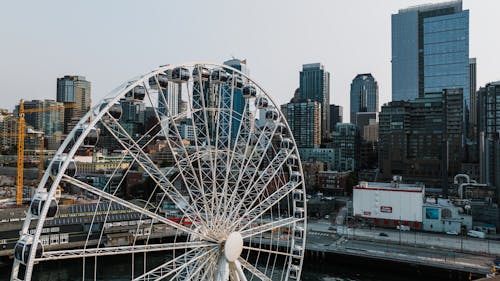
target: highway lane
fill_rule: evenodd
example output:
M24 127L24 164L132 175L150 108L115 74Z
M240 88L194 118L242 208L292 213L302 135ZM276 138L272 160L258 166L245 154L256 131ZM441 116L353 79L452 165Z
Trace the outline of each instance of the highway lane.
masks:
M409 231L399 231L395 229L379 228L368 229L364 228L351 228L338 226L336 231L329 230L330 223L326 221L319 221L311 222L307 222L309 231L317 231L329 233L337 232L340 235L355 239L361 239L382 242L388 242L417 247L433 248L440 249L447 249L456 251L492 255L500 255L500 242L495 240L481 239L443 234L438 234ZM386 233L388 237L380 236L381 232Z

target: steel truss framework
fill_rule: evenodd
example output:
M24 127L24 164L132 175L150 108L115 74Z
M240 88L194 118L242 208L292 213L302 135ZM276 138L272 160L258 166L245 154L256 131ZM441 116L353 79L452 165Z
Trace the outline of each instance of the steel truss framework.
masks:
M46 243L39 252L35 246L42 242L43 230L52 217L49 212L50 204L44 204L39 213L28 211L17 247L23 252L14 259L11 280L30 280L35 276L38 263L54 260L82 259L81 279L98 279L99 257L115 255L130 255L131 280L300 280L306 233L306 207L302 168L293 137L286 121L275 102L258 84L243 73L227 66L211 63L191 63L161 67L147 74L124 83L91 109L64 141L51 162L36 191L36 195L48 202L57 199L56 190L61 186L79 190L96 204L107 204L104 223L95 219L104 213L96 208L83 240L75 241L69 236L70 249L63 250ZM76 163L75 157L81 150L89 150L87 139L95 131L110 138L123 151L121 159L103 186L95 186L83 180L82 174L72 175L68 173ZM152 110L154 123L145 134L135 134L115 112L123 103L144 104ZM117 204L141 217L125 228L133 239L127 246L114 246L108 228L114 224L111 219L112 207ZM127 175L138 168L154 187L144 204L126 200L118 195L124 192ZM171 160L165 167L152 157L150 146L160 143ZM187 100L187 108L182 110L177 94ZM174 207L176 214L164 210L167 204ZM93 268L94 274L89 277L87 268ZM144 265L141 269L136 266L136 259ZM191 130L192 135L185 135L186 127ZM111 181L116 177L120 178L118 183ZM162 242L160 238L168 238L169 242ZM103 149L98 143L94 150ZM158 255L165 258L158 262Z

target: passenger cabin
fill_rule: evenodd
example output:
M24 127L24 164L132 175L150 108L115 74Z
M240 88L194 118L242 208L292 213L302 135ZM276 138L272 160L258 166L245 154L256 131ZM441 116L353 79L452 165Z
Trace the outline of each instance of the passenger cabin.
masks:
M266 120L269 122L274 122L278 120L279 116L278 112L276 110L272 109L266 112Z
M142 86L137 86L125 94L125 99L129 101L143 101L146 93L146 89Z
M188 69L183 67L176 67L176 68L169 70L167 70L167 75L168 77L172 82L179 83L187 82L190 78L190 73Z
M57 201L54 199L48 200L48 195L47 191L43 191L36 194L35 195L30 206L30 210L32 215L36 216L40 215L44 206L47 201L49 201L49 208L46 215L47 218L53 218L57 212L58 208Z
M154 89L165 88L169 87L168 86L168 77L167 75L163 73L160 73L155 76L150 77L148 82L150 87Z
M22 263L27 265L33 242L33 236L26 234L21 237L21 238L16 244L14 248L14 257ZM35 258L41 258L41 257L43 253L43 247L40 241L39 243L36 243Z
M247 85L243 88L242 93L243 91L243 96L245 99L254 98L256 97L257 93L256 87L252 85Z
M269 103L267 98L265 97L261 97L257 98L256 102L255 102L258 109L266 109L268 107Z
M243 87L243 80L241 76L234 74L229 78L228 82L227 82L230 87L233 87L237 89L242 89Z
M210 77L210 72L208 68L202 66L198 66L198 65L194 67L192 74L195 81L199 81L200 79L203 81L208 81Z
M213 70L211 74L211 79L213 83L226 83L229 77L228 73L225 70L221 69L215 69L217 70Z

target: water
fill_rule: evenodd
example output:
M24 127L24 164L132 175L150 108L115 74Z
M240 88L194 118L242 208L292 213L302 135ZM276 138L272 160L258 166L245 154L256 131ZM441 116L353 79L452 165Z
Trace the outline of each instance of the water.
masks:
M396 281L405 280L409 281L426 280L446 280L436 276L426 275L414 268L401 269L405 266L382 263L364 262L360 259L354 258L340 258L336 257L321 261L309 261L305 260L302 279L304 281ZM33 280L49 280L54 281L81 280L82 272L81 266L82 260L77 259L47 263L42 265L36 266L37 275L34 275ZM130 256L121 256L101 258L99 262L100 265L97 274L100 280L115 281L130 280L126 278L131 273L130 262ZM93 271L92 267L93 259L88 259L87 262L88 269L86 273L86 280L93 280ZM10 267L0 267L0 281L8 280ZM156 257L154 263L160 263L166 261L168 257L163 256L161 257ZM137 263L136 267L143 267Z

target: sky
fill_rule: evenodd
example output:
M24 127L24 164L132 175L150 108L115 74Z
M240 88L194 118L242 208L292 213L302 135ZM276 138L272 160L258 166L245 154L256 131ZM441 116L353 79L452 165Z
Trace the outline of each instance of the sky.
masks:
M289 101L299 84L299 73L303 64L321 62L331 74L330 102L344 106L344 120L348 121L350 83L357 73L372 73L379 85L380 105L391 100L391 15L400 9L419 4L442 2L425 0L303 0L248 1L232 0L196 1L192 0L170 1L142 1L112 0L50 1L3 1L0 10L0 108L13 109L20 99L56 99L56 78L66 75L83 75L92 83L92 99L97 102L109 92L130 78L147 73L160 65L199 61L222 62L233 57L247 60L251 77L281 104ZM464 9L470 9L470 57L477 57L478 86L500 79L500 39L497 20L500 4L499 0L464 0Z

